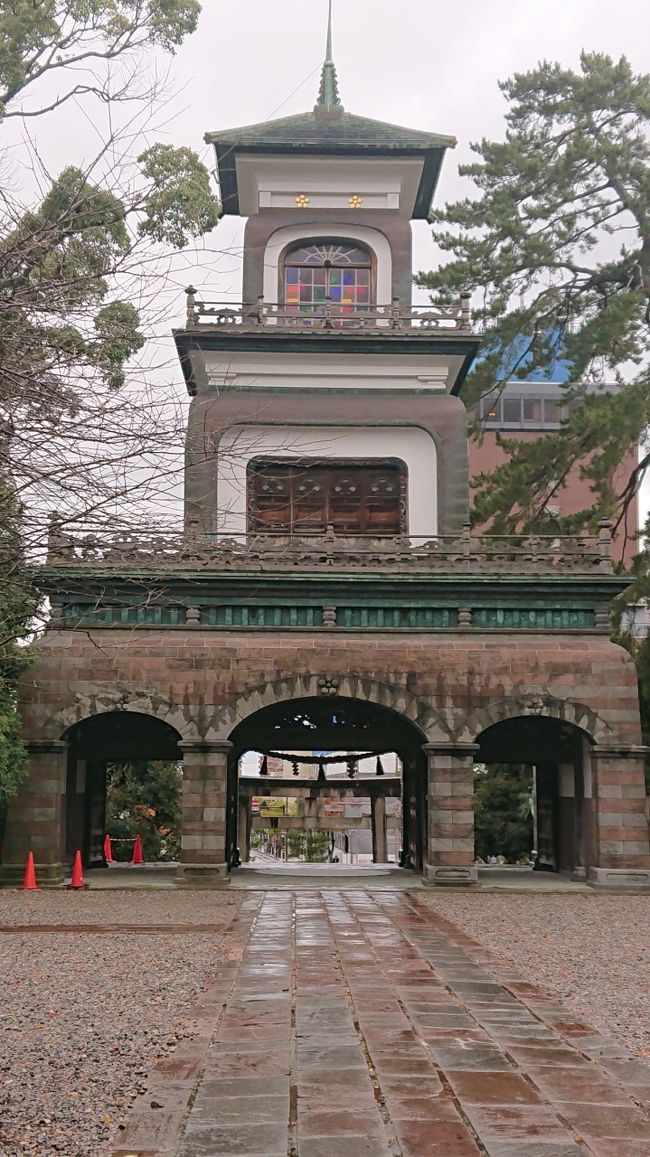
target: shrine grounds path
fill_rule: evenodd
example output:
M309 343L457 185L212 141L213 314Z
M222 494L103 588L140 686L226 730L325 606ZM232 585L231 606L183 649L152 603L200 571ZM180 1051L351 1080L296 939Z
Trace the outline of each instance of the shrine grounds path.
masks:
M338 887L209 893L191 892L0 893L0 968L7 979L0 1003L0 1154L5 1157L34 1153L41 1157L226 1157L364 1157L650 1157L650 896L428 893ZM601 1030L617 1030L615 1040L577 1016L575 1006L590 1009ZM604 1005L597 1008L598 978L604 985Z

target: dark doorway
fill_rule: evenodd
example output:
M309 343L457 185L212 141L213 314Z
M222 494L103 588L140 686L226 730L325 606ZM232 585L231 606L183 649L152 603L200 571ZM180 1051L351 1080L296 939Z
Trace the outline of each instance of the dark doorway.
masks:
M178 745L181 736L169 725L151 716L132 712L109 712L90 717L71 727L64 737L68 744L68 760L65 803L64 862L70 863L76 850L81 849L84 864L87 868L105 866L103 845L106 832L106 798L107 768L108 764L147 761L179 761L183 757Z
M535 868L544 871L556 871L582 874L590 861L590 800L585 799L583 766L586 736L579 728L563 721L533 715L516 717L493 725L477 736L479 750L475 761L485 765L519 765L522 770L529 769L532 784Z
M236 727L230 737L233 744L229 773L228 844L232 864L237 862L238 833L244 826L239 816L240 798L239 763L246 752L260 752L272 761L278 752L374 754L396 753L403 769L401 781L395 789L402 797L402 823L400 863L417 871L422 871L426 838L426 763L422 748L427 739L416 725L391 709L366 701L326 694L321 697L311 697L276 703L253 714ZM314 792L344 789L346 780L339 778L326 782L327 770L325 764L320 771L321 784L310 783ZM362 782L369 792L381 793L382 779L376 776L376 783L366 777ZM302 772L291 774L290 761L285 761L294 788L300 788ZM260 777L260 796L264 784L272 781ZM251 791L248 776L241 784Z

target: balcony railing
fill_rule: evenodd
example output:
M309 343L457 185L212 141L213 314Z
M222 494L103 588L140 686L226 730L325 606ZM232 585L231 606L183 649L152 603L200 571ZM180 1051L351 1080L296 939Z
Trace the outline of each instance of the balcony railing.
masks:
M207 302L198 300L196 288L190 286L187 290L186 329L193 330L204 328L256 332L261 330L302 331L340 330L402 332L422 336L438 333L471 333L471 317L469 294L463 294L456 302L446 305L404 306L397 297L388 305L344 306L328 297L322 305L300 305L292 306L267 303L260 296L254 304Z
M143 532L123 529L70 532L57 523L51 524L46 567L91 571L201 572L306 573L386 573L474 575L543 574L547 575L613 573L610 523L602 521L598 536L474 536L467 530L457 537L421 537L408 535L382 538L339 536L330 531L320 536L253 535L237 538L202 532L191 526L183 535L162 529Z

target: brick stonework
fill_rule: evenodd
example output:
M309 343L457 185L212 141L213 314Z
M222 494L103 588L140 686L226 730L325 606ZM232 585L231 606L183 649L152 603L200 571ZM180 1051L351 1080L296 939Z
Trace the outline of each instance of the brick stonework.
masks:
M474 863L473 765L479 747L474 744L431 743L424 746L428 765L428 854L424 877L431 883L471 884L477 881L477 872Z
M4 842L2 868L4 880L9 883L20 882L23 877L27 852L33 851L37 869L37 883L42 886L60 882L62 866L63 821L62 802L64 795L67 758L67 744L57 739L28 742L30 774L21 791L19 815L24 822L8 823Z
M179 882L195 885L213 885L227 882L228 872L226 849L226 822L228 755L232 745L228 743L208 743L186 742L180 745L183 752L183 815L181 839L181 861L178 874Z
M51 631L39 642L39 661L30 668L21 693L26 735L34 750L31 776L9 809L4 874L22 864L30 840L44 875L56 876L61 858L65 749L56 746L71 725L103 711L127 710L154 716L174 727L184 748L185 770L182 878L190 879L193 867L220 880L226 876L227 743L235 726L248 715L272 703L318 694L318 677L337 677L339 694L382 704L410 719L436 751L429 751L429 868L471 868L472 835L471 746L483 730L500 721L525 714L543 715L578 726L595 747L592 780L595 868L650 870L635 668L626 652L602 636L514 635L388 635L246 633L147 629L87 632Z

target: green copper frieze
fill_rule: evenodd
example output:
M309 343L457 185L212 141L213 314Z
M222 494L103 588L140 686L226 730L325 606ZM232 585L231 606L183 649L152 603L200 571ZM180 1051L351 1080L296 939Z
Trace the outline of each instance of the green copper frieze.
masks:
M479 608L472 611L472 628L485 629L582 629L594 626L594 611L586 609L539 608Z
M192 604L168 604L114 605L67 603L60 608L60 620L66 629L87 626L104 627L179 627L258 630L273 629L340 629L368 631L403 630L418 631L441 630L589 630L598 625L594 609L549 607L545 608L505 607L430 606L418 604L370 605L327 603L306 605L298 604L214 603L206 605L197 600Z

